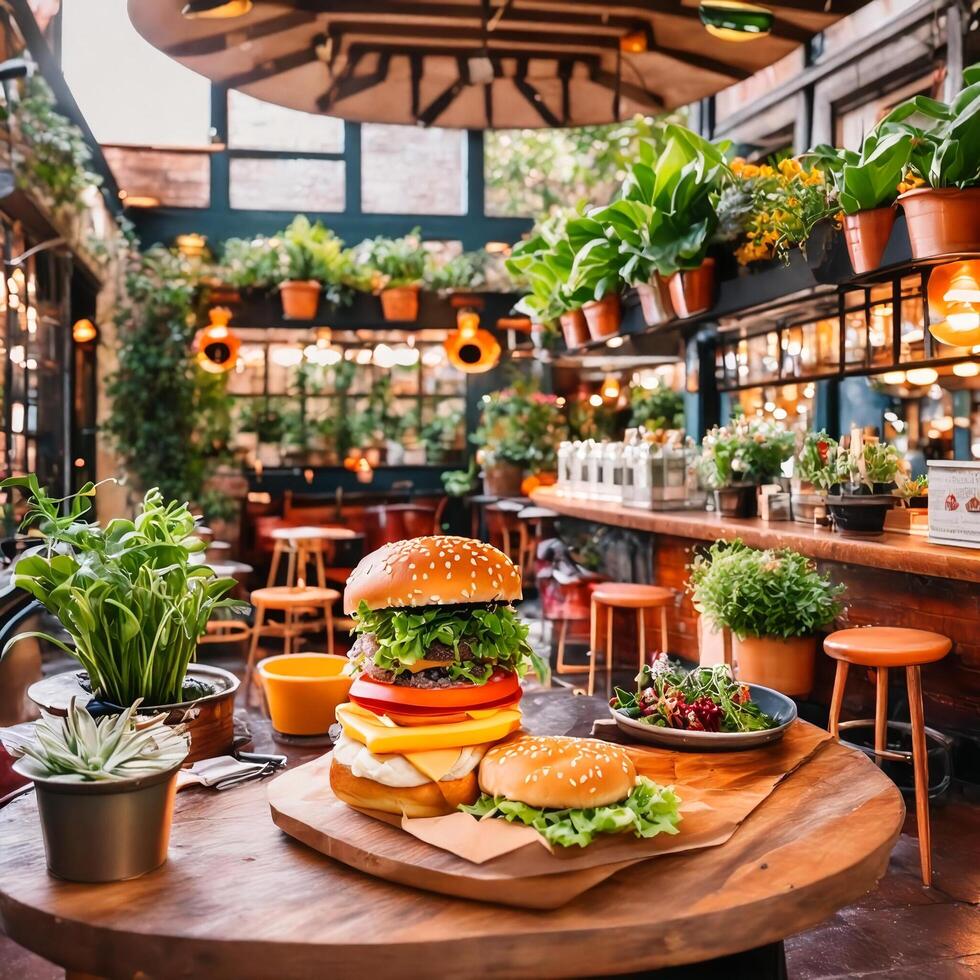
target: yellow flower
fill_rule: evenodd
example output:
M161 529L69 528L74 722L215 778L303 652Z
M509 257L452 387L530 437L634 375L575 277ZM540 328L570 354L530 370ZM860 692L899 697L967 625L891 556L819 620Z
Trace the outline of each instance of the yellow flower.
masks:
M798 161L794 158L786 158L779 162L778 167L781 174L785 177L790 178L802 173L802 167Z
M775 171L771 166L767 165L762 165L759 169L760 176L766 178L770 178L775 176Z

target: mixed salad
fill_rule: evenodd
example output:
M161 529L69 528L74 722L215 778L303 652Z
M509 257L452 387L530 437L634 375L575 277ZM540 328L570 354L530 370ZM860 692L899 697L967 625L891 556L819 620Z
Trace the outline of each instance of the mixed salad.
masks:
M628 717L653 726L693 731L739 733L770 729L778 726L779 722L762 711L751 699L748 686L735 681L728 666L698 667L688 672L670 663L665 654L660 654L652 665L644 666L637 678L636 693L617 688L609 706Z

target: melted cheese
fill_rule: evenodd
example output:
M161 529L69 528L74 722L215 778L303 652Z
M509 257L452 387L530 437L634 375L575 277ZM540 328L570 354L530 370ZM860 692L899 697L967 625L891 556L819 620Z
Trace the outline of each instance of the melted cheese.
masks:
M450 748L448 749L439 749L422 752L407 752L403 755L408 761L431 780L435 782L441 781L457 764L463 751L459 748Z
M437 782L461 779L476 768L486 751L485 745L464 748L405 754L374 754L364 745L343 734L334 746L334 755L338 762L349 767L355 776L371 779L382 784L395 787L407 787L420 786L430 781Z
M516 708L499 710L486 717L445 724L431 724L407 727L396 726L390 719L383 719L351 703L344 703L337 707L336 714L345 734L364 745L373 753L427 753L433 750L459 748L499 741L521 726L521 712Z

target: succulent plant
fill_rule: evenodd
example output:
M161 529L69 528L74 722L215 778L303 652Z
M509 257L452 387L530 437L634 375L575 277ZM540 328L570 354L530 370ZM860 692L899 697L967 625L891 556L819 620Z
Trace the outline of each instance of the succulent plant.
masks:
M42 711L42 718L34 725L33 740L26 738L6 742L12 754L24 760L17 770L31 778L50 779L66 782L89 782L125 779L155 774L175 768L183 761L189 750L188 738L178 729L166 726L162 715L139 727L136 716L139 700L120 714L95 720L74 697L64 718Z

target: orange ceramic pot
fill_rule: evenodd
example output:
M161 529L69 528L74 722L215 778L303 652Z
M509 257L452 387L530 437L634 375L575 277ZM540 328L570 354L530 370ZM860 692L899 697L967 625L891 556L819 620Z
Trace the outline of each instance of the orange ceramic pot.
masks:
M588 327L589 333L592 340L601 340L618 334L621 323L621 303L620 296L614 293L606 296L601 300L587 302L582 308Z
M770 637L748 637L741 639L734 635L732 644L736 678L741 682L758 684L775 689L789 696L803 696L809 693L813 686L815 665L816 637L806 637L785 639Z
M288 319L305 320L311 320L315 318L318 310L321 288L320 283L314 280L303 281L297 280L291 280L282 283L279 288L282 304L284 317Z
M946 254L980 251L980 187L961 189L950 188L936 189L922 187L902 193L898 199L905 212L913 259L923 259Z
M665 323L674 318L674 311L669 291L664 280L659 275L654 274L649 284L641 283L636 286L637 292L640 302L644 320L647 326L655 326Z
M347 657L326 654L305 653L268 657L259 662L256 669L265 694L273 729L283 734L303 736L325 734L336 721L336 707L347 700L352 678L340 674L347 662Z
M502 461L484 467L483 474L484 491L486 495L497 497L517 497L521 495L521 487L524 476L523 468L516 464Z
M418 317L420 286L402 286L383 289L380 295L384 319L394 321L413 321Z
M668 280L669 295L674 310L677 316L683 318L689 317L705 312L711 308L714 303L716 270L716 264L714 258L706 258L698 268L691 270L681 270L671 275Z
M562 314L559 318L566 347L570 350L581 346L589 341L589 331L585 316L581 309L576 309Z
M844 216L844 230L848 253L855 273L862 274L879 268L895 221L895 209L891 205Z

